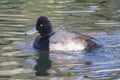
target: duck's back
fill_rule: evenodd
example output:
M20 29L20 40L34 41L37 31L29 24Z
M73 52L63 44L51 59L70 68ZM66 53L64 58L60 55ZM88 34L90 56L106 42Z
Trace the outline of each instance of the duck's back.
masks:
M83 50L89 48L91 48L97 46L97 44L91 40L93 39L93 38L89 36L83 35L79 33L73 31L63 30L57 30L59 31L55 31L55 34L51 36L49 40L51 42L49 44L50 50L57 50L70 51L74 51Z

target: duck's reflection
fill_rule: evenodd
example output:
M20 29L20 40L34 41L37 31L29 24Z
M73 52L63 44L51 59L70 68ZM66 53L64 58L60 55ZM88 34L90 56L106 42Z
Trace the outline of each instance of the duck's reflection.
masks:
M48 70L49 69L51 68L51 62L49 58L49 52L39 52L41 53L37 56L39 56L37 60L36 61L37 63L35 67L33 68L36 70L36 74L35 72L36 76L45 76L49 75Z

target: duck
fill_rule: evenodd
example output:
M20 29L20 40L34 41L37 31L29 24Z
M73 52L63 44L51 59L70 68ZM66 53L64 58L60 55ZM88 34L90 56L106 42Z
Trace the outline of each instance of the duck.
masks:
M33 43L33 47L39 49L39 50L48 51L76 51L87 50L91 50L99 47L101 46L94 41L95 39L93 37L83 34L81 34L81 33L70 30L60 29L62 30L58 29L60 30L55 30L54 31L53 26L49 18L45 16L40 16L37 20L34 27L30 30L25 33L25 34L30 35L35 33L38 32L39 34L35 39Z

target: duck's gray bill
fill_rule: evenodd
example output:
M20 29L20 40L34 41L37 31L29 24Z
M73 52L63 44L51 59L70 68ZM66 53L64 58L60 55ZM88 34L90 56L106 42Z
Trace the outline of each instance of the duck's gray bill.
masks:
M35 27L32 28L32 29L26 32L25 33L25 34L30 35L35 34L33 33L37 33L37 31Z

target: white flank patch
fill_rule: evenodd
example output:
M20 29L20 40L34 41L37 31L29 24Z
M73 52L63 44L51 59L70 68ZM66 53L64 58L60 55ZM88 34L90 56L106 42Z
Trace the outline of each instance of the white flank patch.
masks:
M54 50L63 51L74 51L83 50L87 47L83 44L77 43L70 41L72 42L68 42L65 44L59 43L53 44L55 43L50 43L50 51L53 51L51 50L55 51Z

